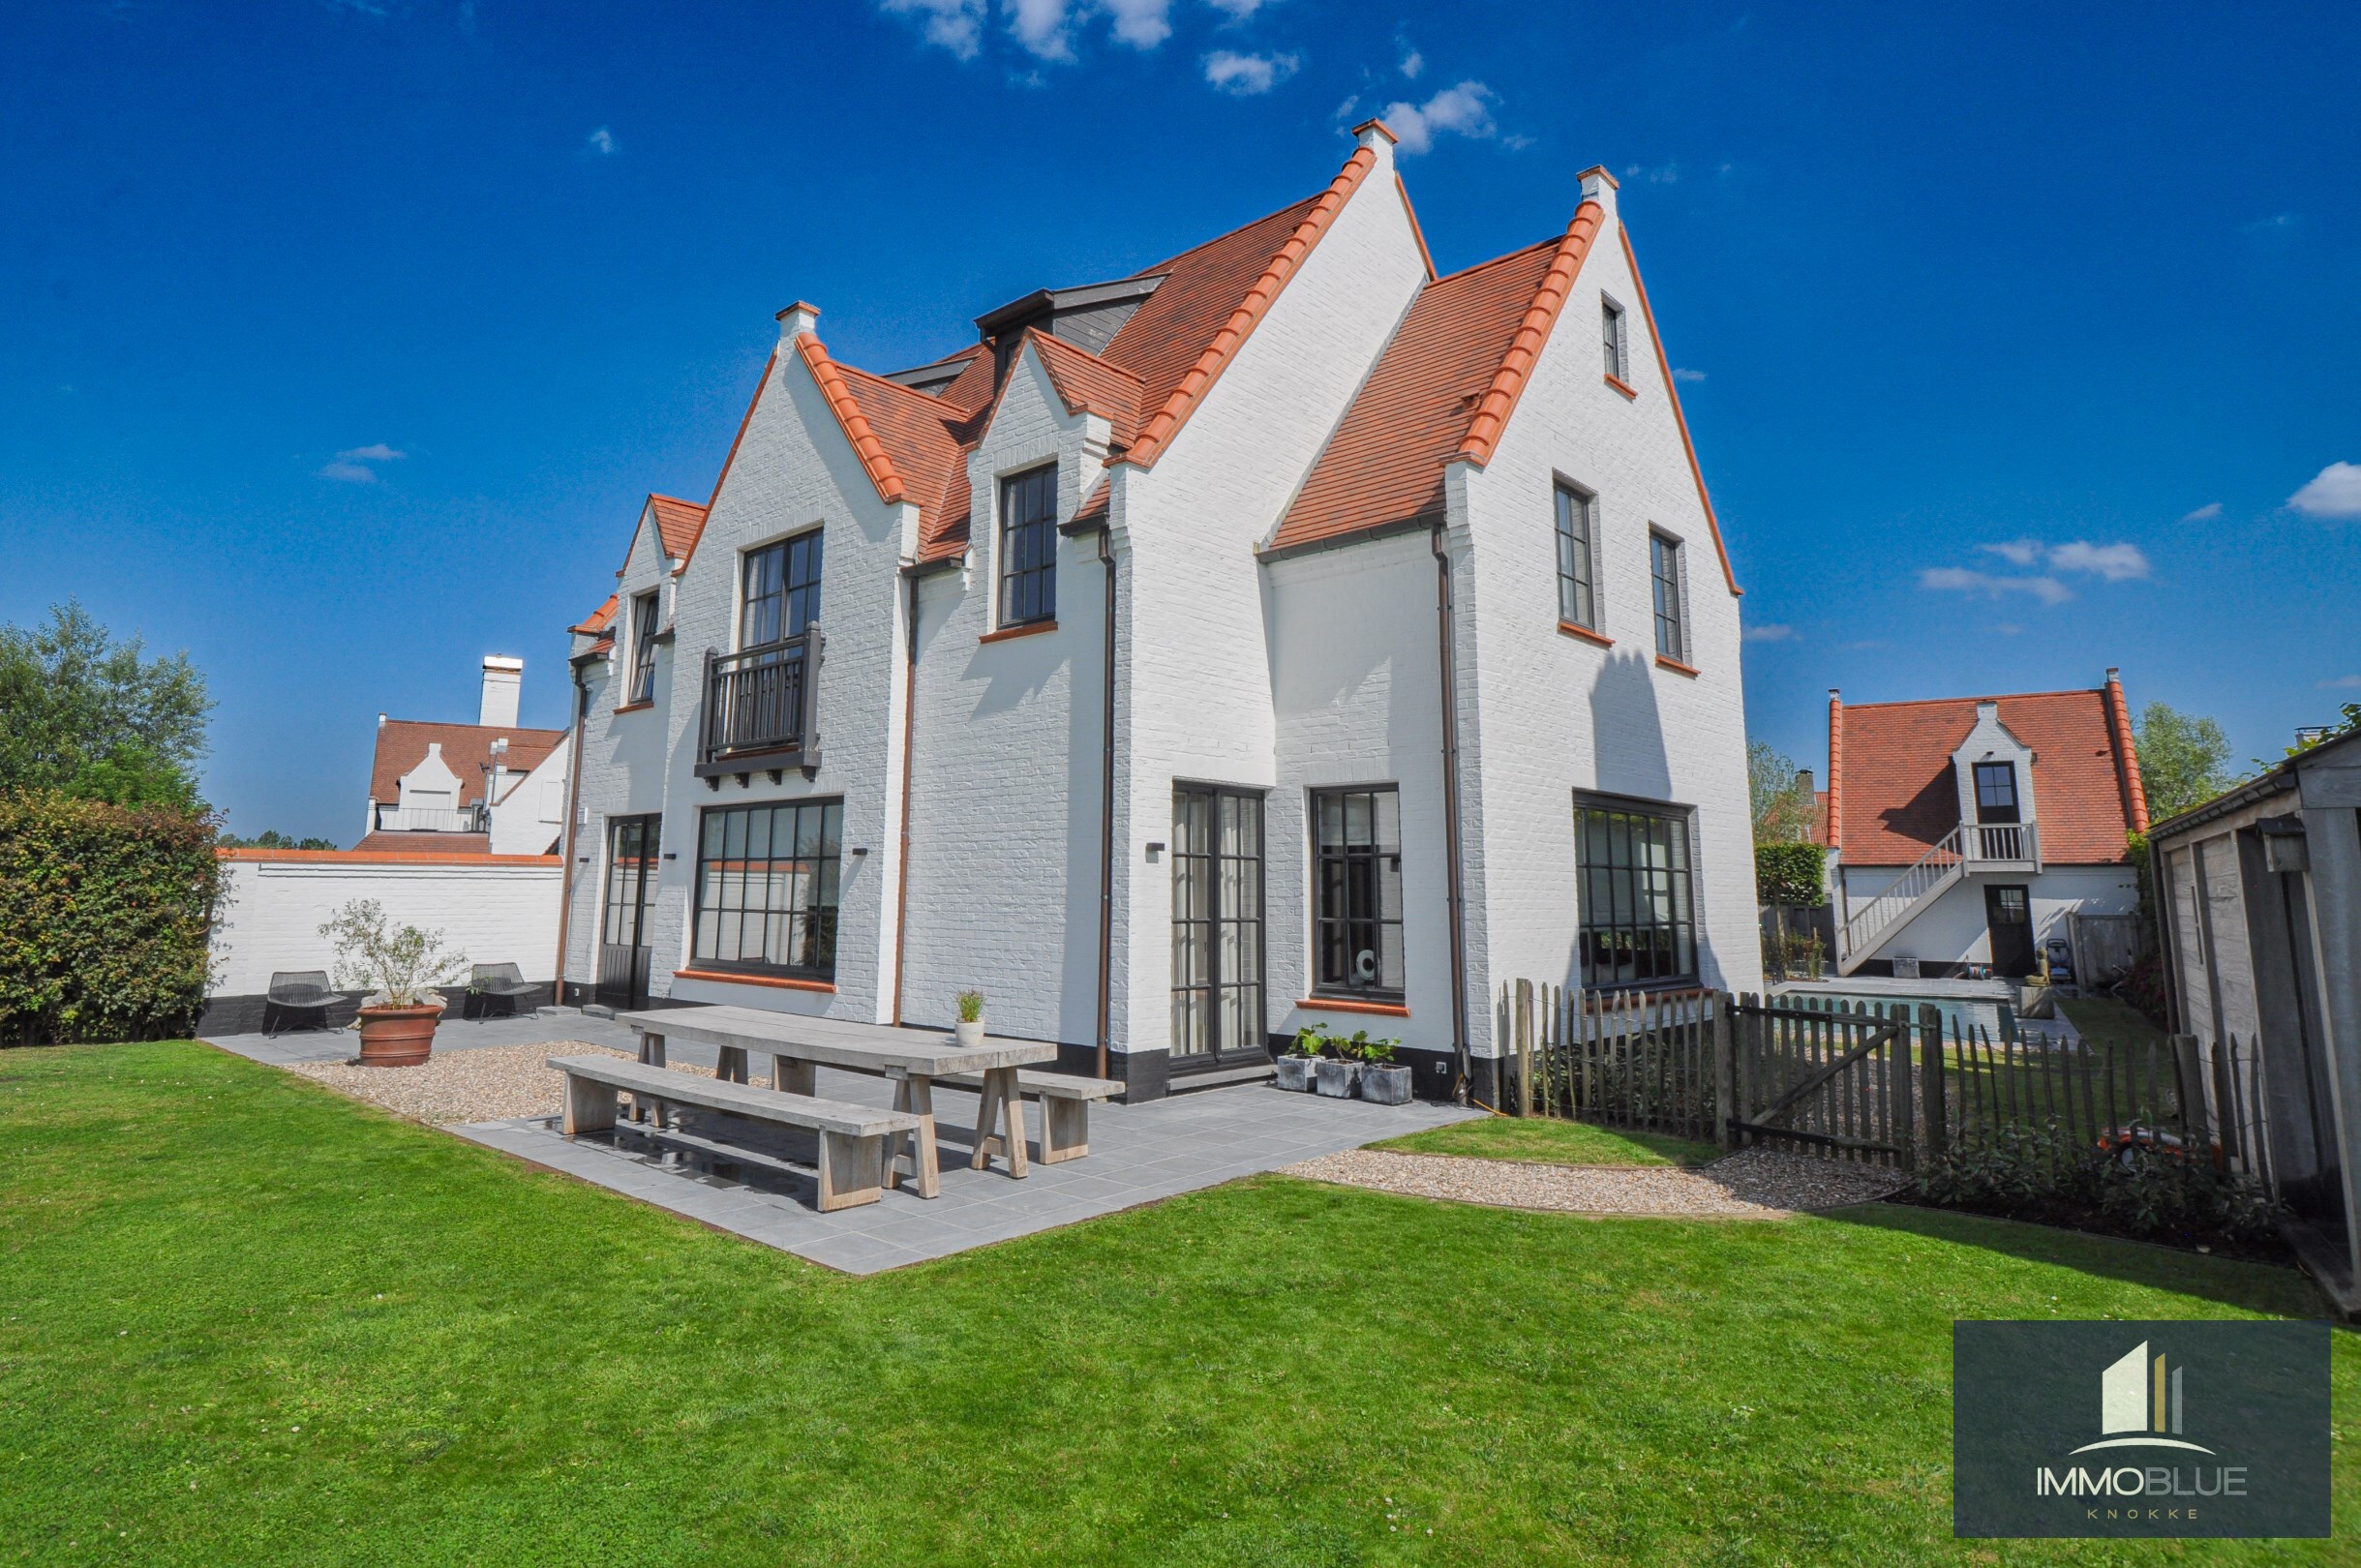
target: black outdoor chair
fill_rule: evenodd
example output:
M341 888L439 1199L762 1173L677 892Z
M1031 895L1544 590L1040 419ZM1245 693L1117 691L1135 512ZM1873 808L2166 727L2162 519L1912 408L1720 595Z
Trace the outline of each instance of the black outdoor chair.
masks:
M329 1012L342 998L340 993L331 987L327 972L273 972L264 1001L264 1032L267 1038L282 1032L273 1026L275 1014L282 1023L287 1012L317 1014L317 1021L307 1027L325 1029L331 1028Z
M505 1002L507 1015L515 1015L524 998L533 993L537 987L522 979L520 966L512 962L473 965L468 988L470 995L478 999L477 1016L483 1016L496 999Z

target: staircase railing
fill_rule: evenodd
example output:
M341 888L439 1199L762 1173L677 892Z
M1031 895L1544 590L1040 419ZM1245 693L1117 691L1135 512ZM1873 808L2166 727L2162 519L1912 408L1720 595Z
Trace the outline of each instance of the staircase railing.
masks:
M1882 892L1847 917L1839 928L1846 959L1867 950L1891 926L1922 899L1958 876L1965 858L1963 851L1963 829L1957 826Z

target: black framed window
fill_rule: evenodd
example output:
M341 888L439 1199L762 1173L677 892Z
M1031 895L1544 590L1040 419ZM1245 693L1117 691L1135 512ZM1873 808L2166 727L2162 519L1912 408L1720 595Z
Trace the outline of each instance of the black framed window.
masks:
M1405 989L1399 794L1393 785L1375 788L1314 792L1314 838L1316 990L1326 993L1372 994L1399 999Z
M1007 478L1001 485L1001 626L1006 627L1055 618L1056 468L1049 466Z
M1602 333L1605 373L1619 380L1628 381L1624 310L1619 305L1602 296Z
M659 604L659 593L651 591L636 596L633 601L631 623L631 671L627 703L636 704L652 701L655 676L655 641Z
M1580 900L1579 942L1583 985L1601 988L1694 981L1698 973L1688 815L1680 809L1577 801L1575 816Z
M1987 824L2014 824L2022 820L2013 762L1977 762L1973 767L1979 823Z
M1650 560L1656 653L1683 664L1688 660L1682 587L1681 543L1664 534L1650 533Z
M823 551L823 530L816 529L745 554L743 563L740 648L753 648L800 636L819 618Z
M1233 1053L1262 1054L1266 1048L1264 952L1264 801L1260 793L1184 783L1174 788L1172 858L1173 898L1172 1054L1173 1058L1217 1058Z
M836 944L841 847L841 800L831 799L707 809L702 813L692 955L698 964L712 967L832 979Z
M1596 496L1560 481L1556 485L1556 504L1559 619L1594 631L1597 626L1594 586L1594 545L1596 537L1598 504Z

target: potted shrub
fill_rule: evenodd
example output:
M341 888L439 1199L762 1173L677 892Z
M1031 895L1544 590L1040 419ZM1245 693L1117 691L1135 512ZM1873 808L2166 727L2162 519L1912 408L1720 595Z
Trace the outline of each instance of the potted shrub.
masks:
M982 992L970 989L960 992L955 999L957 1017L954 1032L957 1044L967 1048L981 1047L984 1041L985 1029L983 1016L984 998Z
M1316 1065L1316 1093L1330 1098L1351 1098L1360 1070L1358 1050L1367 1038L1365 1032L1358 1032L1348 1040L1340 1040L1330 1037L1322 1041L1323 1053Z
M426 1063L444 1000L434 987L457 980L469 962L463 953L443 949L441 932L425 932L412 925L391 926L376 900L354 900L319 928L319 934L335 947L338 983L366 993L357 1016L362 1066L404 1067Z
M1323 1033L1317 1024L1300 1029L1286 1052L1278 1058L1275 1064L1277 1087L1293 1092L1308 1092L1313 1086L1314 1064L1320 1051Z
M1395 1064L1393 1060L1397 1041L1393 1040L1368 1040L1356 1036L1362 1064L1359 1086L1360 1097L1371 1102L1393 1105L1408 1103L1411 1097L1412 1070L1408 1066Z

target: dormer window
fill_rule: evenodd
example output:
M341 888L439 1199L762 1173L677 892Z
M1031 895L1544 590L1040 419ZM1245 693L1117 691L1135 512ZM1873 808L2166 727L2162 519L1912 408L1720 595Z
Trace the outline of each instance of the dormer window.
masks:
M660 597L656 591L650 591L634 597L631 624L631 671L627 700L628 705L644 704L652 701L655 677L655 643Z
M1056 469L1053 464L1004 479L1001 489L1000 584L1001 588L1000 625L1002 629L1055 619Z
M1973 767L1979 823L1983 824L2014 824L2021 821L2014 763L2005 762L1977 762Z
M1602 294L1601 298L1604 369L1607 377L1619 382L1628 382L1625 315L1623 308Z

